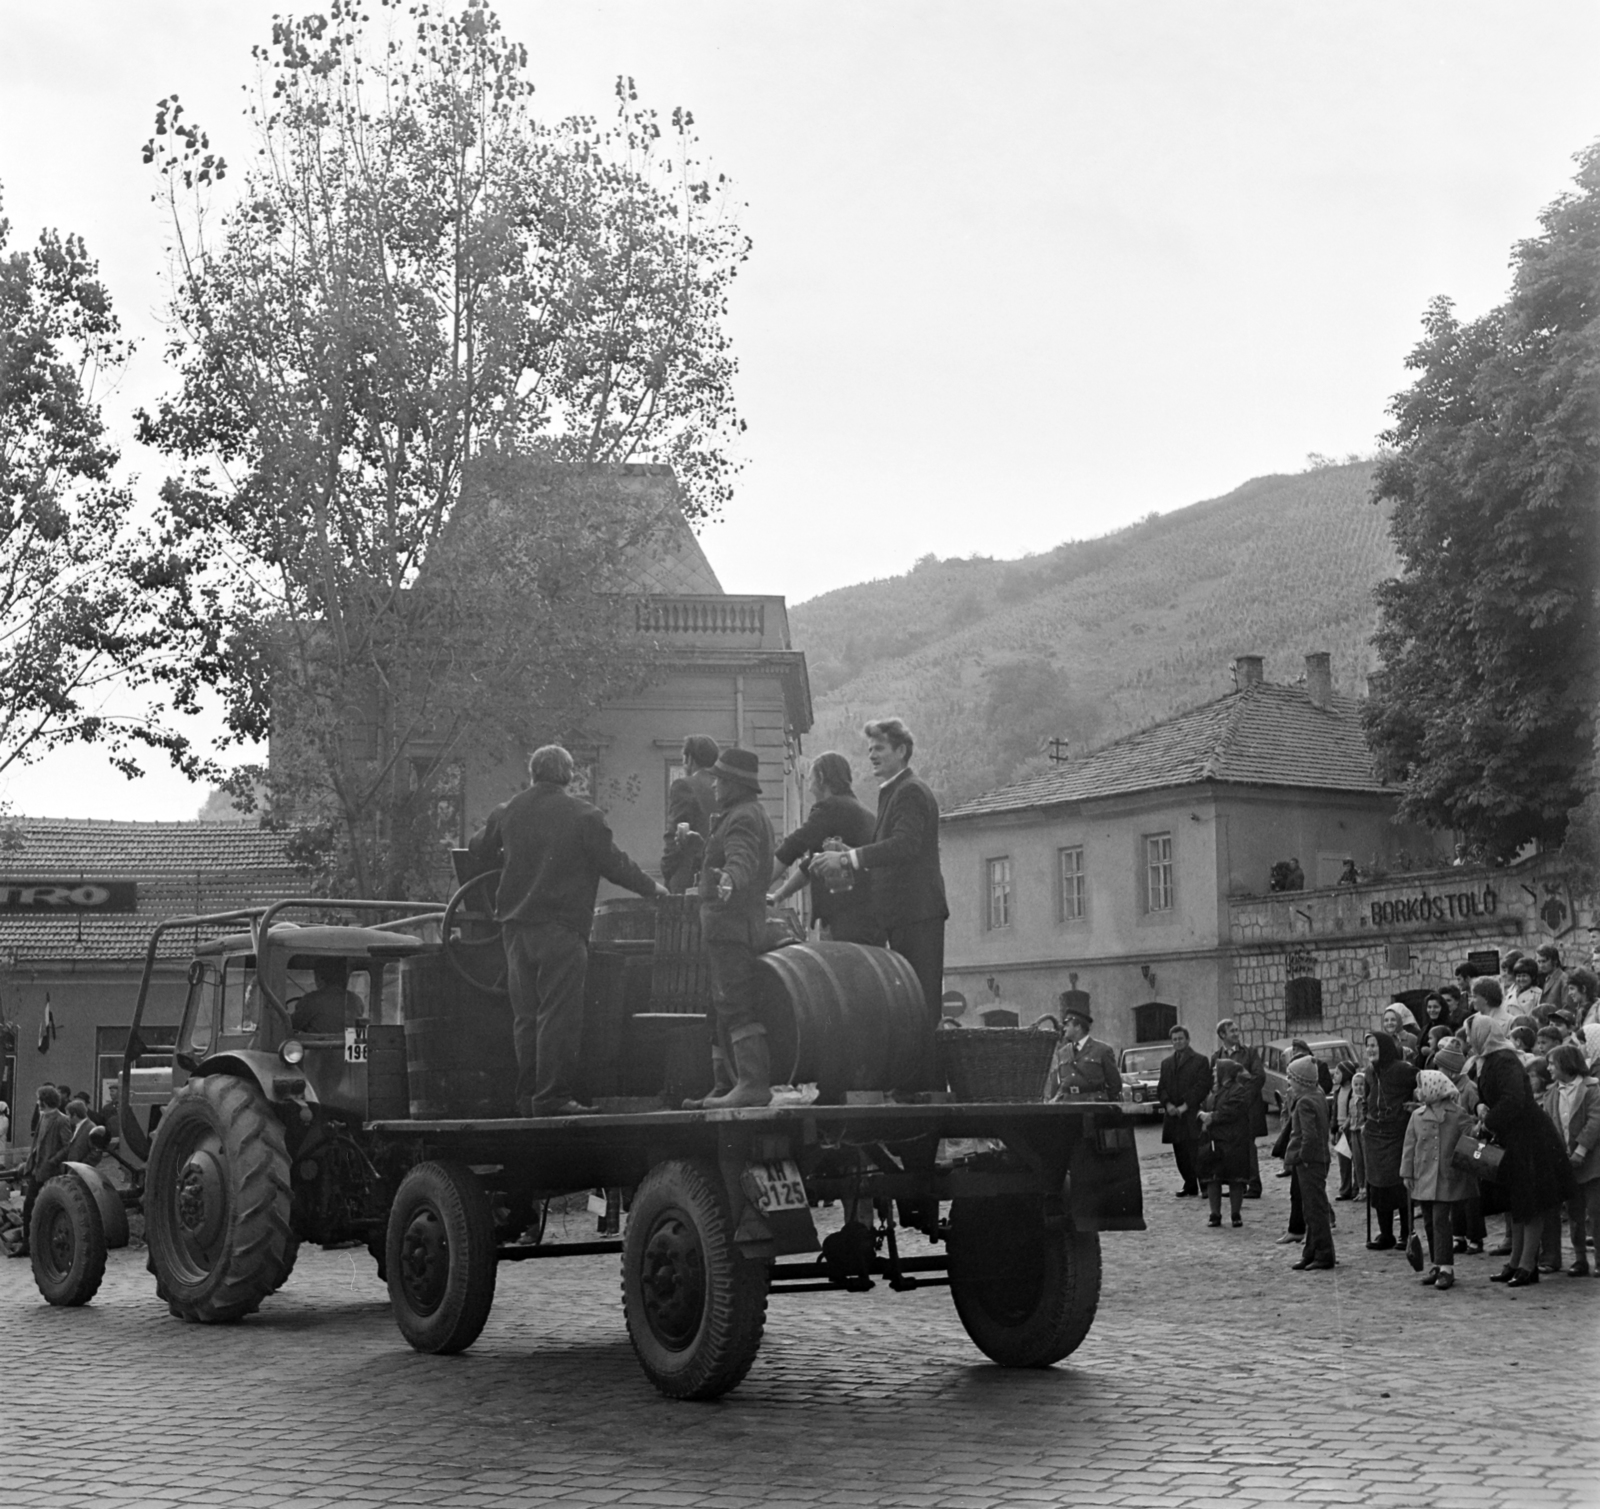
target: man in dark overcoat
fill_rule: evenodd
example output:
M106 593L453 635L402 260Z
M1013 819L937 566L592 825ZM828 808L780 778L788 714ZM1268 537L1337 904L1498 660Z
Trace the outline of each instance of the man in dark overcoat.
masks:
M938 802L930 788L911 771L914 737L901 719L888 717L865 725L869 762L879 783L878 812L872 843L837 854L822 854L813 859L812 870L826 882L829 874L844 866L869 874L874 908L887 934L888 946L909 961L922 987L928 1017L917 1083L907 1089L938 1089L933 1038L941 1018L945 927L949 913L940 863Z
M672 894L683 894L696 887L716 807L713 770L720 753L716 740L701 734L685 739L682 751L683 774L671 782L668 794L666 827L661 865L663 882Z
M1213 1086L1213 1071L1209 1061L1191 1048L1188 1030L1178 1025L1169 1034L1174 1051L1161 1063L1156 1096L1163 1109L1162 1142L1171 1145L1182 1185L1176 1193L1178 1197L1199 1197L1198 1152L1201 1131L1198 1112Z
M1265 1079L1264 1059L1261 1050L1245 1044L1235 1023L1230 1018L1218 1022L1216 1030L1219 1044L1212 1058L1213 1063L1224 1057L1232 1058L1240 1064L1242 1073L1253 1087L1250 1151L1250 1181L1246 1191L1246 1198L1261 1199L1262 1189L1257 1139L1267 1134L1268 1128L1264 1095Z
M536 749L529 761L530 786L494 811L469 845L475 874L500 867L495 914L505 943L517 1065L517 1098L519 1115L567 1116L591 1113L575 1096L575 1079L581 1038L589 936L600 878L648 898L668 893L616 846L601 811L567 791L575 770L572 755L558 744Z

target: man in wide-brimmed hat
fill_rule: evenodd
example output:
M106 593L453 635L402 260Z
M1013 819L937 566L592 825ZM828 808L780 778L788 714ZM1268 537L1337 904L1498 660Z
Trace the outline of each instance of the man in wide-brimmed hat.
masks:
M775 841L772 826L760 802L759 762L755 753L732 745L722 750L712 770L718 815L709 837L700 878L701 928L710 977L714 1035L712 1053L715 1087L711 1096L685 1105L710 1109L766 1105L771 1102L770 1055L765 1029L755 1015L756 990L755 963L765 938L767 888L773 873Z

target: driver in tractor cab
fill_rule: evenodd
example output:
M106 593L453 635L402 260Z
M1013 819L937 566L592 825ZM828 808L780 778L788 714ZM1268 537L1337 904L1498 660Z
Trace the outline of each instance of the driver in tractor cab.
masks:
M315 959L313 966L316 988L300 997L294 1004L291 1020L293 1031L307 1035L343 1034L348 1022L362 1015L363 1008L360 999L347 989L348 960L338 957L324 957Z

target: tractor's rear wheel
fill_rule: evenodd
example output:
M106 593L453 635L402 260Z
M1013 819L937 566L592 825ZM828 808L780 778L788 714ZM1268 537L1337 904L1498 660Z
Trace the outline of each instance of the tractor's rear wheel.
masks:
M958 1198L952 1205L948 1244L951 1292L959 1317L973 1342L994 1362L1012 1368L1048 1367L1076 1350L1091 1328L1098 1302L1101 1268L1098 1234L1047 1228L1040 1197Z
M107 1244L102 1220L94 1197L75 1174L68 1172L50 1180L38 1193L33 1213L30 1240L33 1273L41 1295L52 1305L67 1307L84 1305L97 1293L103 1279L107 1260Z
M463 1164L442 1161L421 1163L408 1171L389 1213L384 1271L397 1325L407 1341L419 1351L440 1354L460 1352L475 1342L486 1322L494 1300L497 1255L492 1208L487 1194L473 1172Z
M158 1292L175 1316L204 1323L233 1321L251 1313L288 1278L298 1248L290 1227L290 1166L282 1124L255 1084L226 1074L192 1078L166 1110L154 1138L147 1170L144 1209L150 1270L156 1275Z

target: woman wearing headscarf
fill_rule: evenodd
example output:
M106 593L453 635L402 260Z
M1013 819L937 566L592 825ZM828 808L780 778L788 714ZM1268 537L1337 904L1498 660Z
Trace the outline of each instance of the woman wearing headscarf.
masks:
M1539 1282L1538 1255L1547 1213L1558 1210L1575 1192L1574 1174L1560 1134L1533 1097L1527 1074L1498 1023L1479 1015L1468 1023L1468 1041L1477 1059L1478 1122L1504 1152L1498 1180L1507 1198L1511 1223L1511 1252L1507 1266L1490 1280L1519 1288Z
M1405 1132L1401 1169L1411 1199L1418 1201L1420 1219L1426 1234L1430 1267L1422 1282L1445 1291L1455 1284L1453 1258L1459 1205L1473 1190L1475 1180L1455 1168L1452 1159L1460 1137L1473 1123L1459 1105L1457 1086L1445 1072L1424 1069L1418 1076L1415 1094L1419 1104L1411 1115Z
M1408 1063L1415 1064L1421 1036L1415 1017L1403 1002L1393 1001L1385 1009L1382 1016L1382 1029L1393 1038L1401 1055Z
M1401 1176L1401 1159L1412 1094L1416 1081L1416 1070L1404 1060L1395 1038L1386 1031L1369 1031L1365 1036L1368 1083L1363 1134L1369 1202L1379 1221L1379 1235L1367 1243L1370 1250L1387 1250L1405 1246L1411 1231L1410 1201ZM1398 1242L1395 1233L1395 1216L1399 1216Z
M1433 1028L1445 1028L1447 1036L1450 1025L1447 1006L1442 992L1435 991L1428 994L1423 1003L1422 1030L1425 1037L1431 1036Z

